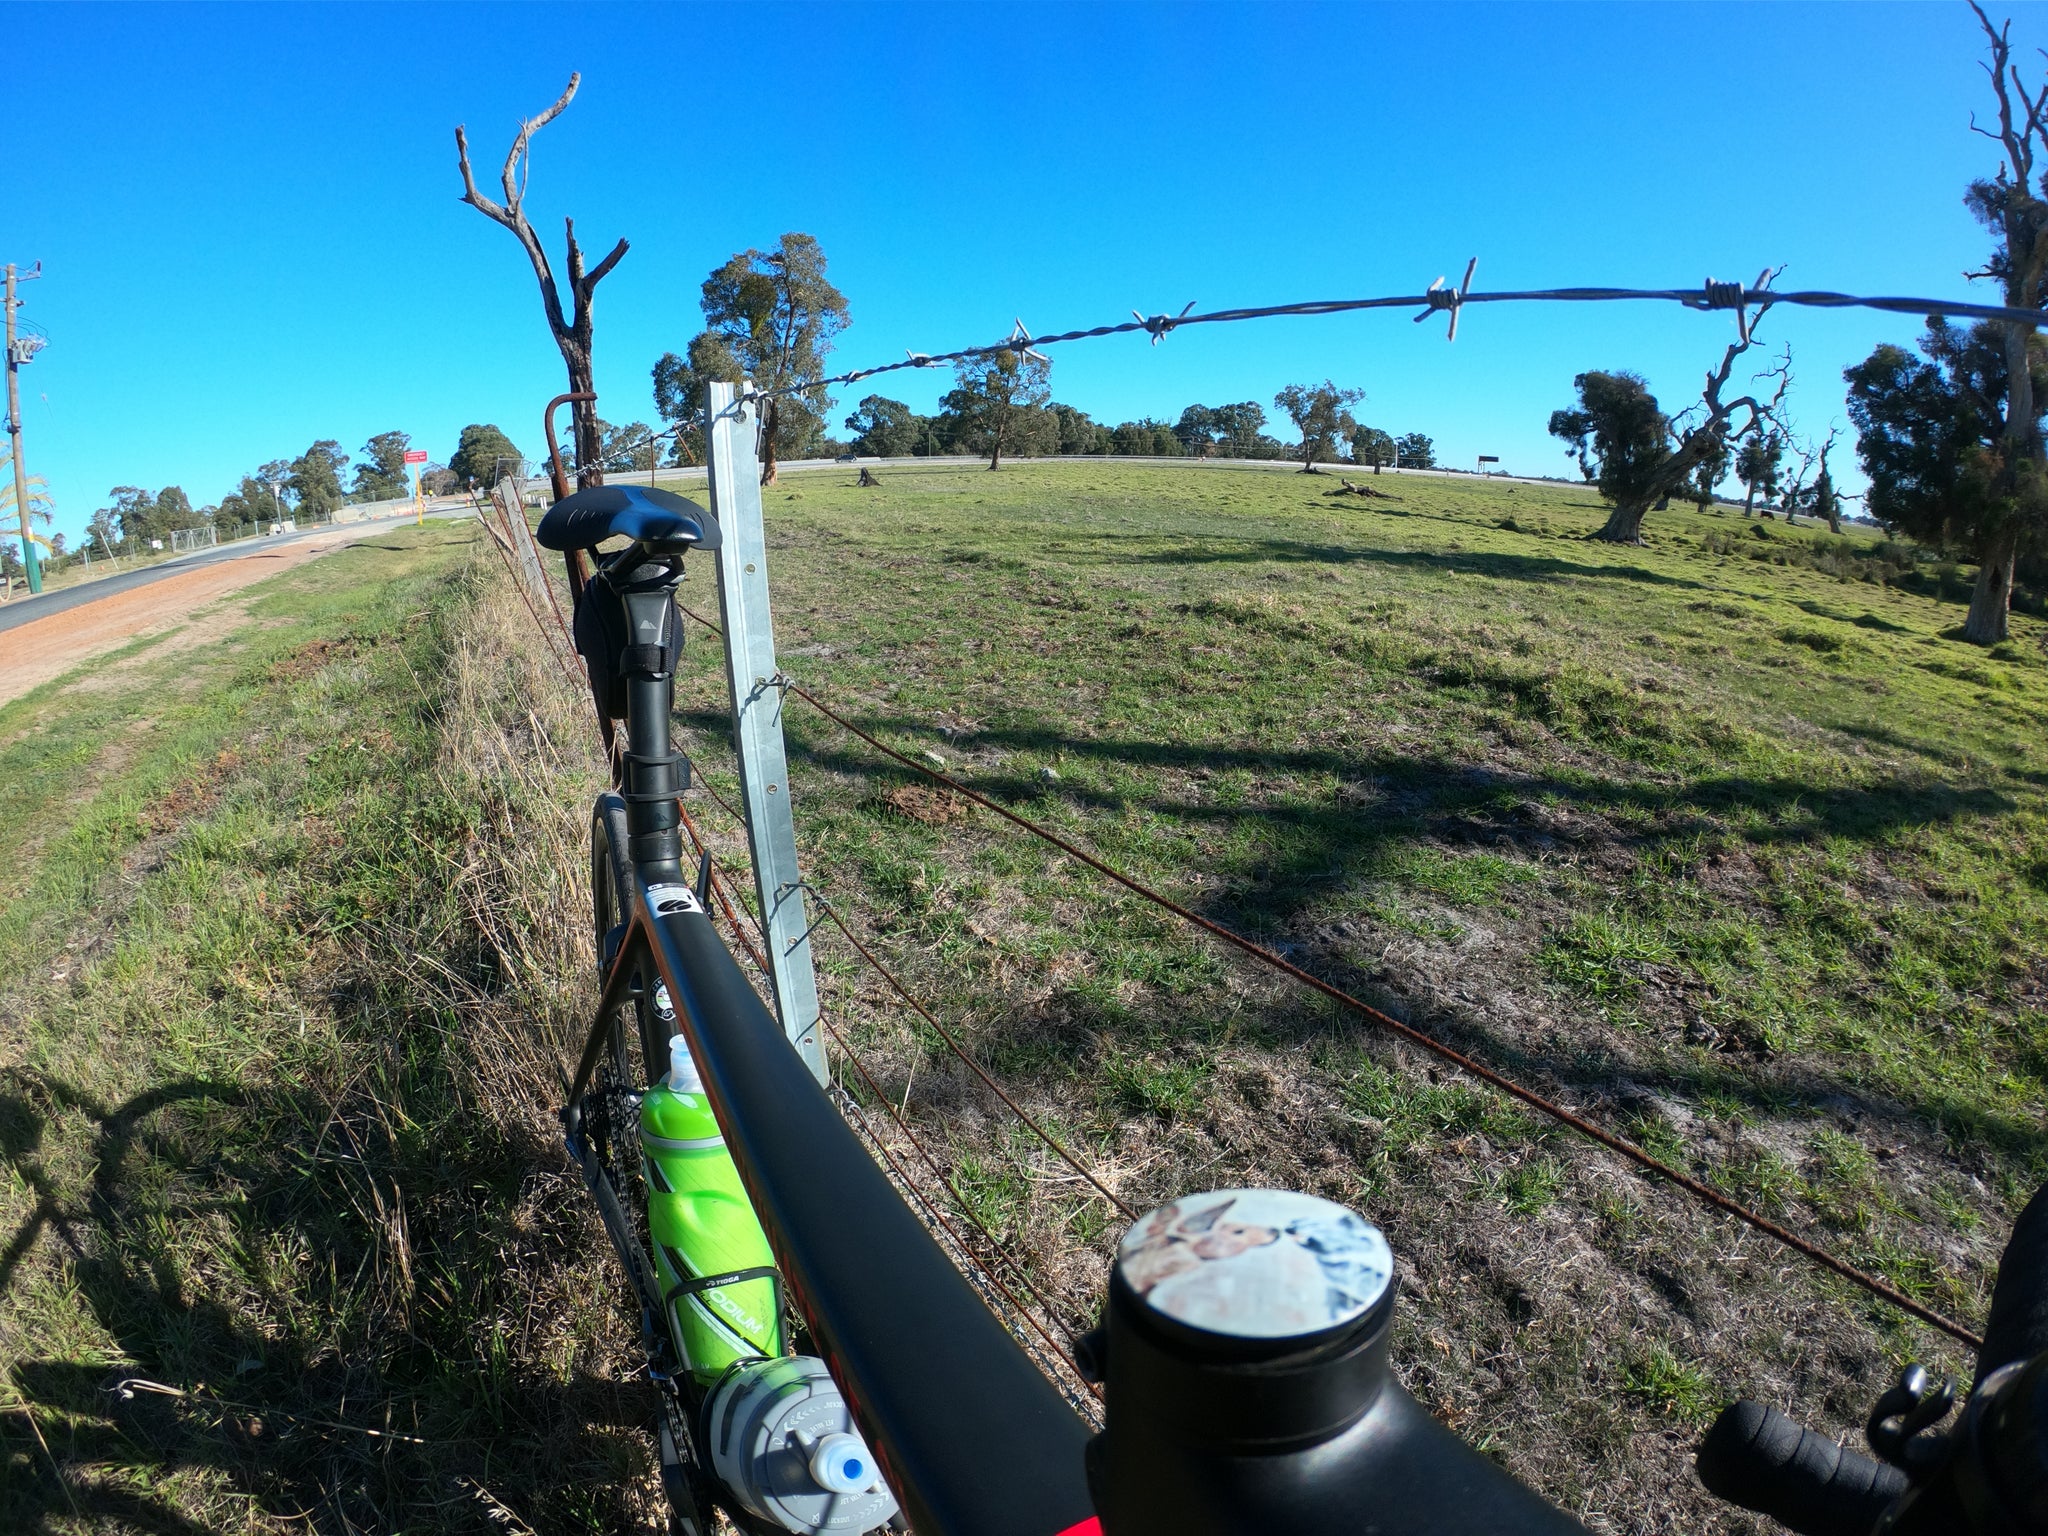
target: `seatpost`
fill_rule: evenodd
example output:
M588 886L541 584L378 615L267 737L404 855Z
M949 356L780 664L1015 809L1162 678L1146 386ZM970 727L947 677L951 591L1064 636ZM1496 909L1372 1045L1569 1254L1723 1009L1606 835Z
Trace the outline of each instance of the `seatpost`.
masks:
M672 748L670 734L674 681L670 665L679 617L671 597L678 574L670 567L643 566L621 587L632 640L619 661L626 683L627 742L623 758L622 795L626 802L630 859L648 883L688 882L681 861L679 793L688 786L687 764Z

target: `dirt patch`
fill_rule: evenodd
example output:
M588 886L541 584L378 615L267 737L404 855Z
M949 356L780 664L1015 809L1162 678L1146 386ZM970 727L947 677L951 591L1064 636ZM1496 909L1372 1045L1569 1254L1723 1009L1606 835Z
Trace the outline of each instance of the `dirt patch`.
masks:
M268 674L273 681L288 682L309 676L331 662L348 658L356 652L356 642L351 636L317 640L295 651L275 664Z
M926 825L946 825L966 819L970 810L969 804L949 790L917 784L894 787L877 796L877 804L887 812Z
M202 768L197 776L185 782L175 785L144 809L141 815L141 823L151 835L159 835L174 829L188 819L209 809L218 797L220 784L243 762L242 755L233 749L224 749Z
M111 661L74 681L69 687L85 693L114 691L124 686L128 675L138 668L167 656L198 648L237 630L247 619L249 600L241 599L200 610L192 621L162 634L163 638L141 651ZM172 686L188 686L198 674L185 673L174 680Z
M342 536L268 550L168 577L29 622L8 633L8 666L0 678L0 705L12 701L53 680L81 662L142 638L187 624L196 612L218 598L353 542ZM179 648L199 644L237 625L243 616L243 604L222 609L171 642Z

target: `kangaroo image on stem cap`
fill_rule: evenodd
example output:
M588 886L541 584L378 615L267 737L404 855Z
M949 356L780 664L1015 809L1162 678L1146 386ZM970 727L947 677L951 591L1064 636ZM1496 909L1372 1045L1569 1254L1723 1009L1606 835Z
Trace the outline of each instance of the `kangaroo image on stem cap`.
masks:
M1354 1320L1374 1306L1386 1292L1393 1273L1392 1251L1380 1231L1344 1206L1315 1196L1283 1190L1231 1189L1186 1196L1153 1211L1133 1225L1120 1245L1117 1264L1125 1284L1153 1310L1187 1325L1214 1333L1249 1338L1276 1338L1317 1333Z

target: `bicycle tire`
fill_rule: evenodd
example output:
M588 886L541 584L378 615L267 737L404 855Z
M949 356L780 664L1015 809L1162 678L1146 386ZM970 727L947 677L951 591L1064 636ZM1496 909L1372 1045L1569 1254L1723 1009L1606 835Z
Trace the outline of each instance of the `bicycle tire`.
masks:
M662 1406L657 1422L649 1426L675 1536L699 1536L713 1528L705 1513L723 1504L697 1441L697 1405L668 1369L677 1359L665 1308L648 1306L659 1293L659 1280L648 1258L651 1240L638 1139L637 1094L667 1071L667 1035L661 1032L650 968L642 960L611 1020L609 1041L588 1094L592 1112L586 1116L591 1147L610 1189L598 1199L602 1217L625 1228L611 1236L628 1273L651 1349L665 1344L668 1357L651 1361ZM630 874L617 852L607 817L600 812L592 820L590 871L593 953L600 986L623 937Z

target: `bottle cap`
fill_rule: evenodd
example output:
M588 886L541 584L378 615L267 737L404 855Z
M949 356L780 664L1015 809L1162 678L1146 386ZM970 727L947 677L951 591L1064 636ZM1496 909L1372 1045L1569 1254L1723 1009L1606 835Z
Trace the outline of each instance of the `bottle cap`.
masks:
M857 1434L836 1433L823 1436L814 1448L809 1465L812 1478L821 1487L832 1493L847 1494L864 1492L877 1481L878 1471L865 1443Z
M1106 1338L1106 1393L1113 1421L1153 1423L1165 1432L1224 1454L1260 1453L1322 1442L1361 1419L1386 1384L1395 1287L1393 1254L1381 1232L1342 1204L1285 1190L1227 1189L1185 1195L1138 1220L1120 1244L1110 1280Z
M703 1094L704 1086L685 1036L676 1033L669 1040L670 1067L668 1085L672 1092L680 1094Z

